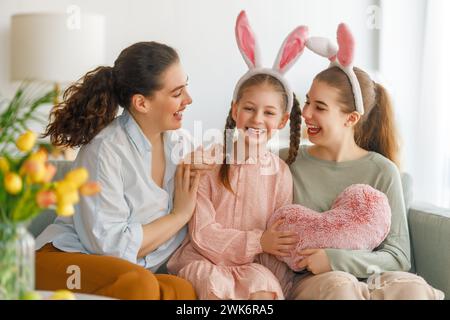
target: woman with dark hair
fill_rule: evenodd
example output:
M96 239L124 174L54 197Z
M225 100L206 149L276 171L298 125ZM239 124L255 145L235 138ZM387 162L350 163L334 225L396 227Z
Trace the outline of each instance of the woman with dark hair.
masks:
M89 171L90 177L100 183L102 190L96 197L82 198L73 217L57 218L37 239L36 270L36 288L43 290L55 290L68 287L68 267L78 266L80 273L80 282L73 291L108 296L121 299L195 299L195 293L190 283L174 276L153 274L164 263L180 244L186 235L186 225L194 211L199 178L198 172L192 178L189 165L178 165L180 149L183 145L183 138L177 130L181 127L182 113L192 101L186 88L187 79L175 50L165 45L154 42L141 42L132 45L121 52L113 67L100 67L88 73L77 83L68 88L64 95L64 101L53 110L46 134L56 146L81 147L73 167L83 166ZM116 118L119 106L123 107L123 114Z

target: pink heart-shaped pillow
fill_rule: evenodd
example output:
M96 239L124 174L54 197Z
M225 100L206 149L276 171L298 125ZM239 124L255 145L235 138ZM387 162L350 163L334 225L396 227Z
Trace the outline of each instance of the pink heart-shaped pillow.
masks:
M299 271L297 264L303 257L296 254L299 250L315 248L361 249L372 250L382 243L390 230L391 218L391 212L388 200L385 194L368 185L356 184L348 187L335 199L330 210L322 213L309 209L300 205L288 205L278 209L270 218L268 222L268 228L278 220L284 219L283 223L277 229L281 231L295 231L300 239L289 257L277 257L295 271Z

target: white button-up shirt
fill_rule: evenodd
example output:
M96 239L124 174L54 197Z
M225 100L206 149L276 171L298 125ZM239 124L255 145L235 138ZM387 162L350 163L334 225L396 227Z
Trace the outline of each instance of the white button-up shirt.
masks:
M89 172L91 180L99 182L102 188L99 194L89 197L81 197L75 213L72 217L58 217L53 224L49 225L36 240L36 248L38 249L50 242L57 248L66 252L78 252L119 257L138 264L155 271L165 262L181 243L186 234L186 226L157 249L143 258L138 259L137 255L143 241L143 231L142 226L170 213L172 209L176 166L183 154L187 142L179 130L164 132L164 145L166 164L162 189L151 179L151 145L130 113L124 110L123 114L117 118L97 135L91 142L81 148L73 164L73 168L84 166Z

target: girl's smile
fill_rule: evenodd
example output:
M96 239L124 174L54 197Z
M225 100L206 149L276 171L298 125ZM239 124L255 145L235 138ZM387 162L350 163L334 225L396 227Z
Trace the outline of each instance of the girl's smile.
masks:
M341 143L348 136L352 129L346 125L348 115L342 112L340 106L339 95L336 89L327 85L326 83L318 81L314 81L306 97L306 101L303 110L302 115L305 120L308 135L311 142L322 145L334 146Z
M289 114L284 112L283 100L281 94L266 84L261 84L247 88L237 103L233 105L233 117L236 123L236 127L244 138L247 145L259 145L268 141L272 136L274 131L283 128L286 123Z
M321 127L312 124L307 121L305 121L305 123L307 127L308 136L314 136L318 134L321 130Z

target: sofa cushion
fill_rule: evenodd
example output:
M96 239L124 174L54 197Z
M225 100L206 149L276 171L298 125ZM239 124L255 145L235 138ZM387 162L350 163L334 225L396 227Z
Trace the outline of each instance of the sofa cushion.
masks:
M441 290L445 293L447 299L450 299L450 252L449 248L450 240L450 209L439 208L428 204L416 204L410 210L408 222L409 222L410 234L413 254L415 262L416 273L423 277L433 286Z
M281 219L283 220L278 227L278 231L292 231L297 234L298 240L294 248L290 251L290 255L286 257L276 257L287 264L293 271L300 271L297 263L305 257L294 254L301 250L313 248L330 248L360 250L372 250L380 245L389 232L391 223L391 211L388 200L385 194L368 185L356 184L348 187L335 199L330 210L320 213L297 204L280 207L268 220L268 227L272 226Z

